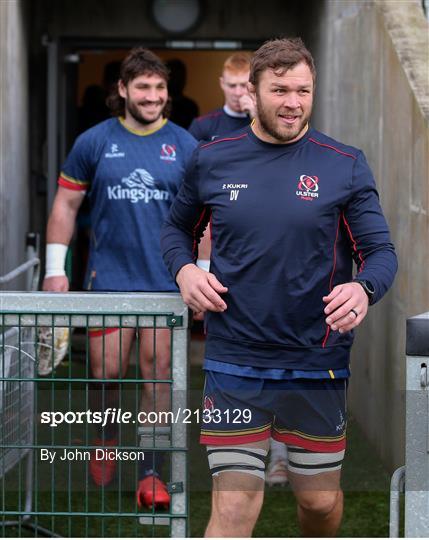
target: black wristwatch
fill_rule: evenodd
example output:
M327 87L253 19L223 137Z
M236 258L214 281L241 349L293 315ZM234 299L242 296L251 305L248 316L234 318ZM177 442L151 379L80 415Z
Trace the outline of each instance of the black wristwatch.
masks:
M375 293L375 290L371 282L367 280L355 279L354 278L354 282L358 283L361 285L368 297L369 303L370 304L372 303L373 297Z

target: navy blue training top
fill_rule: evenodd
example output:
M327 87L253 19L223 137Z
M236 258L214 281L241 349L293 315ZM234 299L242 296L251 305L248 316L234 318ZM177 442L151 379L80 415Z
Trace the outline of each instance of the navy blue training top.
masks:
M85 285L87 289L103 291L177 291L177 287L164 265L159 246L160 229L168 214L172 202L178 191L186 169L197 143L187 131L169 121L165 120L160 128L149 132L130 129L121 118L111 118L100 123L86 131L78 137L62 169L58 183L67 189L89 191L91 223L91 244Z
M357 263L359 278L369 280L375 289L373 303L379 300L391 285L397 269L397 260L381 208L372 173L361 151L338 142L311 128L298 142L282 145L266 143L256 137L250 127L244 131L199 146L195 151L189 168L161 235L163 257L173 277L183 265L195 262L198 241L211 213L212 225L212 242L211 271L229 291L223 296L228 308L224 313L207 312L206 357L216 361L266 368L281 368L311 370L343 369L347 367L354 332L342 334L330 330L325 321L323 298L335 285L352 281L352 259Z
M223 108L219 108L205 115L199 117L193 120L188 130L197 141L210 141L220 137L229 132L241 130L250 124L251 120L249 116L232 116L226 113Z

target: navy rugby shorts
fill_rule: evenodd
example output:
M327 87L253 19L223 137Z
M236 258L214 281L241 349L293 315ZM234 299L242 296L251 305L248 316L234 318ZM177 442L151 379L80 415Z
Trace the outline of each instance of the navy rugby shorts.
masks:
M287 445L304 451L324 453L344 453L346 445L346 401L347 379L301 379L279 380L250 378L211 371L206 371L200 442L205 445L237 445L266 440L271 437Z

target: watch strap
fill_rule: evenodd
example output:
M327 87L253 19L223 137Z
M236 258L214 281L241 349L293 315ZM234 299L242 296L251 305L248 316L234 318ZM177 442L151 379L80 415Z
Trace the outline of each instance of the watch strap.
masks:
M375 291L374 288L371 283L368 280L354 279L354 282L359 283L362 287L367 295L367 296L371 305L372 301Z

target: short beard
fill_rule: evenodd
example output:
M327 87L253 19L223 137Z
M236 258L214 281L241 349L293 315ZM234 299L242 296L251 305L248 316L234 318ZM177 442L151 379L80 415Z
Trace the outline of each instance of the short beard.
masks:
M149 120L144 117L140 112L137 107L133 104L126 101L125 104L126 109L136 122L140 123L140 124L145 126L151 124L155 122L161 117L162 117L165 109L165 107L162 109L159 115L156 119Z
M257 112L258 119L261 126L264 131L269 135L275 139L282 143L286 143L296 138L303 130L309 119L309 116L301 117L301 124L297 132L285 133L277 129L266 113L258 92L256 92Z

